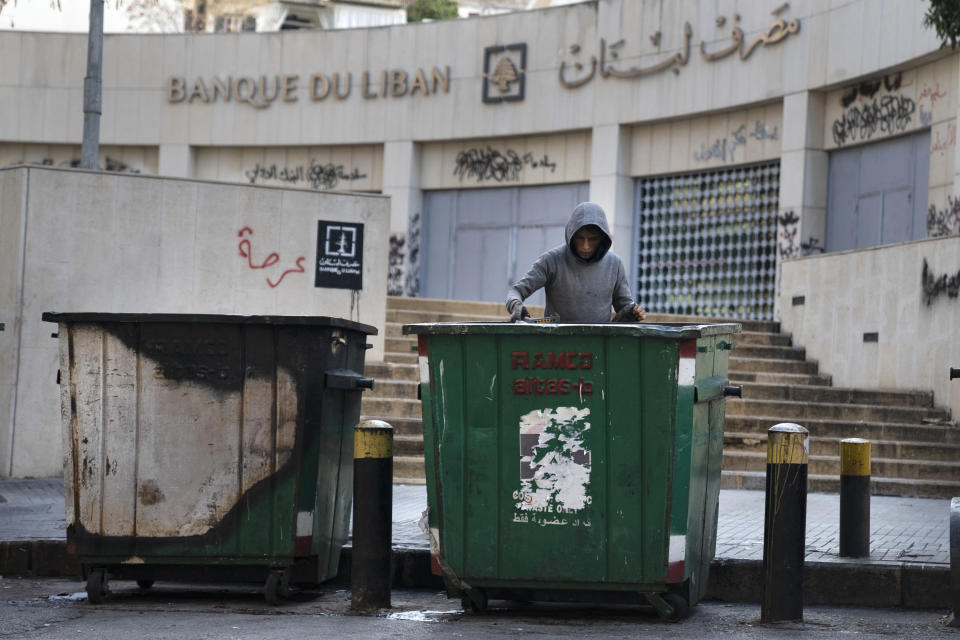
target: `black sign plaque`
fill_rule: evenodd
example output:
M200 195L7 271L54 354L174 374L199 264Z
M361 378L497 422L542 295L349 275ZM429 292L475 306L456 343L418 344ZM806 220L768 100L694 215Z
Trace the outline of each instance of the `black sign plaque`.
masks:
M356 290L362 289L363 253L363 223L318 221L317 260L316 264L315 287L351 289Z

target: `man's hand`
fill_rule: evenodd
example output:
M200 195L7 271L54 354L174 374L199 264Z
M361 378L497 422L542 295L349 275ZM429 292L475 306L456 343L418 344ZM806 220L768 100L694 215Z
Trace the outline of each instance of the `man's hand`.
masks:
M644 320L646 316L645 310L639 304L634 304L630 306L622 308L614 317L614 322L639 322Z
M512 306L510 321L512 322L516 322L530 318L530 314L520 300L516 300Z

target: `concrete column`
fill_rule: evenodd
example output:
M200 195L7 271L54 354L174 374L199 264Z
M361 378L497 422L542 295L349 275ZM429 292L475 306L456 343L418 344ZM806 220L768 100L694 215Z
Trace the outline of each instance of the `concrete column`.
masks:
M780 265L783 260L823 252L825 246L828 155L824 148L825 93L804 91L784 96L783 106L777 251L777 276L775 300L775 318L780 319Z
M419 289L419 253L421 233L422 201L422 191L419 187L420 150L417 144L409 140L388 142L384 143L383 162L382 193L391 196L390 248L387 295L400 295L417 296Z
M195 155L191 146L186 144L160 144L158 154L158 172L160 176L190 178L194 177L195 162L194 164Z
M957 198L960 194L960 144L955 144L954 157L954 167L952 191L951 196ZM960 125L960 98L957 101L957 109L955 113L956 119L954 123L955 126ZM928 203L928 207L932 204L938 204L931 200ZM947 205L945 196L943 199L943 206ZM960 83L960 77L958 77L958 83Z
M634 245L633 180L630 174L631 140L630 129L617 124L595 126L592 131L591 156L590 199L604 209L614 235L613 250L624 262L632 292L636 297L634 268L636 249Z

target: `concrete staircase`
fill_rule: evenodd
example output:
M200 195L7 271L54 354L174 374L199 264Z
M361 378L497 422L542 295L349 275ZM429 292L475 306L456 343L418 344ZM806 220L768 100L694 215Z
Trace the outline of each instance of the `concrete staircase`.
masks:
M874 494L926 497L949 497L960 494L960 428L952 421L949 412L934 406L932 393L846 389L832 387L828 376L819 375L817 363L805 359L804 349L793 346L790 336L779 333L778 322L740 321L744 327L730 358L730 382L743 385L743 398L727 399L722 487L763 489L766 459L766 431L775 424L788 421L802 424L810 433L809 491L838 492L840 439L857 436L871 440L873 488ZM376 380L373 392L364 392L362 415L388 421L395 427L394 481L419 484L425 481L420 403L417 397L418 374L415 337L402 335L401 325L420 322L503 321L507 316L502 305L495 303L388 297L384 363L367 363L366 374ZM708 319L651 314L647 321L704 321ZM529 308L534 315L542 314L542 308Z

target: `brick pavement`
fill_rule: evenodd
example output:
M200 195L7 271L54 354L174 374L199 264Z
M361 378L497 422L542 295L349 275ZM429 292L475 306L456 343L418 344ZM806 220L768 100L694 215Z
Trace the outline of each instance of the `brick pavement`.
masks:
M873 496L871 503L871 557L863 560L872 563L907 563L949 565L949 500ZM38 479L0 479L0 541L39 540L65 540L64 507L62 481L58 478ZM720 559L761 560L763 551L764 493L759 491L739 490L721 490L720 495L716 557ZM838 557L839 499L838 494L809 494L807 507L806 560L810 562L847 562L851 560ZM394 485L393 536L395 546L407 549L428 549L428 539L419 526L426 503L426 488L421 485Z

